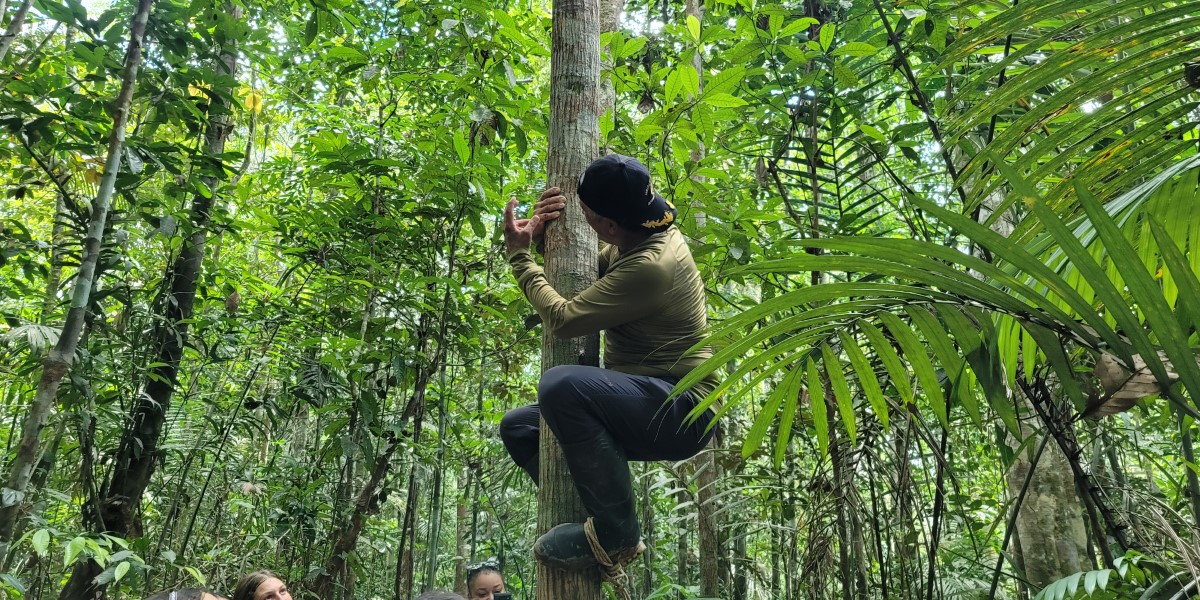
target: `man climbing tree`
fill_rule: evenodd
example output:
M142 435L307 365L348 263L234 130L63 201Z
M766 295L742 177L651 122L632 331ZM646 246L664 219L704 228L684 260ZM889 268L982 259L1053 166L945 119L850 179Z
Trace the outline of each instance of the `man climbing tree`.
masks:
M654 191L648 169L634 158L612 154L594 161L580 178L577 192L586 221L605 245L600 254L600 278L573 298L565 299L550 285L528 249L540 240L545 224L561 215L567 200L556 187L543 192L530 219L514 218L515 199L506 208L504 239L517 282L551 334L565 339L605 331L605 368L582 365L560 365L545 371L539 384L538 404L510 411L501 422L501 435L513 460L538 481L540 416L558 439L576 487L590 518L584 523L562 523L538 538L533 553L546 566L576 571L600 565L613 577L642 550L628 460L682 460L701 451L715 430L711 411L693 422L687 416L716 383L711 377L691 390L668 401L675 383L712 354L707 351L687 352L703 340L707 313L703 283L682 234L675 227L676 208Z

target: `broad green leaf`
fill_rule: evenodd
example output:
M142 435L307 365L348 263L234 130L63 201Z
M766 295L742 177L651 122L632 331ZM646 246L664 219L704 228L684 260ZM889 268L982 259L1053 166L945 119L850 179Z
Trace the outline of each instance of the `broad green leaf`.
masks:
M819 33L819 44L822 50L823 51L828 52L832 45L836 30L836 26L832 23L826 23L821 26Z
M471 151L467 141L461 129L456 129L453 135L453 145L460 162L465 165L470 161Z
M824 392L824 384L815 362L810 359L807 363L807 378L806 382L817 440L818 454L823 455L827 453L829 439L827 407L825 403Z
M49 531L45 529L39 529L31 536L31 544L36 553L40 557L45 557L48 552L50 537Z
M852 367L857 375L858 382L872 409L885 431L889 429L887 402L880 387L878 377L855 338L843 329L838 332L843 347L843 351L847 356Z
M791 22L780 30L778 36L780 38L785 38L806 31L811 27L820 23L817 19L810 17L802 17Z
M864 319L856 323L859 330L863 332L875 354L886 369L890 381L896 389L901 401L906 404L913 402L913 390L906 370L900 358L892 344L883 333L883 332L868 321Z
M130 568L130 562L121 562L116 565L114 576L114 581L119 582L128 572Z
M842 423L848 434L852 445L856 443L857 432L856 427L856 417L853 402L853 397L844 374L840 361L828 345L822 344L821 351L826 372L835 397Z
M848 56L853 57L872 56L880 50L871 44L863 42L848 42L833 50L832 54L835 56Z
M716 107L727 108L741 107L747 105L746 101L727 93L721 93L707 94L703 97L703 101L708 104Z
M701 35L701 25L696 16L689 14L686 19L686 27L693 42L699 42Z
M640 36L628 40L622 47L619 58L627 58L636 54L642 50L646 45L649 39Z
M698 96L700 83L699 74L692 65L684 65L679 68L680 82L684 92L690 97Z
M76 559L86 546L87 539L83 537L75 537L66 545L64 556L64 566L69 567L74 563Z

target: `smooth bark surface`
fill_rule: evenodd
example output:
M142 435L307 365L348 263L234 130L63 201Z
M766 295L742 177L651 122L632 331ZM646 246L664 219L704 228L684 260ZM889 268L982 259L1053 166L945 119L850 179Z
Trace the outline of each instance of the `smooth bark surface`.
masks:
M142 57L142 44L152 0L140 0L131 23L129 41L126 49L121 89L113 106L113 126L108 143L106 163L83 242L83 254L75 279L71 305L58 341L45 360L34 400L22 425L20 440L10 470L6 487L18 501L0 509L0 556L5 554L18 521L26 505L22 500L39 458L39 440L62 380L71 367L84 326L88 304L94 285L104 231L122 155L130 106Z
M549 225L545 235L545 271L550 284L566 298L573 297L597 279L598 249L595 233L587 224L576 195L578 177L599 152L600 85L600 0L569 0L555 3L553 9L551 77L551 103L548 156L548 186L559 187L568 201L563 216ZM579 499L557 441L543 420L541 429L538 533L565 522L582 522L587 515ZM537 600L598 600L602 597L597 571L565 572L538 565ZM598 335L569 339L558 339L547 333L543 337L542 371L558 365L599 365Z
M165 419L175 391L202 268L208 234L208 225L221 181L211 176L203 176L202 180L209 193L194 193L190 209L191 233L187 236L166 277L166 292L160 302L161 316L152 335L153 358L116 456L114 470L101 498L101 505L84 508L93 528L123 537L138 537L143 532L138 518L141 501L159 460L157 451ZM209 119L205 134L204 152L211 158L224 153L226 141L233 129L232 114L227 98L231 95L237 64L237 42L229 38L222 47L215 66L222 79L210 97ZM63 593L63 599L83 589L83 597L103 594L103 586L93 582L101 567L90 560L78 562ZM225 9L239 19L241 10L228 3Z

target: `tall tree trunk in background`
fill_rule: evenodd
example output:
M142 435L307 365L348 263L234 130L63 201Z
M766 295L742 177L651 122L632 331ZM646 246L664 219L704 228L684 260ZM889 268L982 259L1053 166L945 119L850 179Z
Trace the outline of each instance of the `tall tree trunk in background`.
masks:
M419 483L418 472L421 464L414 456L409 475L407 495L400 530L400 541L395 572L395 597L402 600L413 596L414 549L416 534L415 521L419 498ZM423 406L419 406L415 420L413 436L414 444L419 444L424 412Z
M609 47L601 48L601 62L602 78L600 84L599 98L600 106L600 117L615 125L616 120L615 113L616 94L611 75L607 77L603 76L603 72L612 70L614 63ZM600 33L617 32L620 28L620 22L624 8L625 0L600 0ZM607 154L610 150L605 139L604 145L600 150L600 154Z
M720 596L720 584L722 577L722 555L719 537L719 525L716 513L718 507L715 501L719 467L713 451L704 451L693 460L697 477L697 509L700 570L700 592L702 596L715 598ZM695 47L690 64L697 74L699 92L703 91L703 58L700 47ZM699 0L686 0L686 17L694 17L698 23L703 23L703 11ZM704 156L703 143L699 143L690 153L691 162L698 165ZM705 221L704 210L695 210L696 224L702 227ZM693 176L696 183L703 183L703 176ZM715 435L709 446L715 448L717 444Z
M119 170L129 111L141 58L142 44L152 0L139 0L131 23L130 36L125 55L121 89L113 105L113 128L110 135L105 166L83 243L83 251L72 294L71 305L58 341L45 359L34 400L23 422L20 440L10 468L6 486L19 500L0 509L0 556L7 552L17 521L21 518L25 505L23 498L38 461L40 436L62 380L73 363L77 346L85 324L88 303L94 284L107 216Z
M131 413L131 418L115 457L113 471L101 499L102 506L90 505L84 509L94 528L124 537L136 537L141 535L137 514L143 495L157 464L159 439L175 388L195 302L197 283L201 273L208 233L208 226L220 183L216 177L204 175L201 179L208 194L198 192L193 196L190 211L191 229L164 280L165 293L161 300L162 318L157 321L151 342L154 355ZM232 111L227 100L232 95L237 65L237 40L226 36L214 68L217 74L210 97L204 151L208 157L216 157L224 152L226 141L233 129ZM92 580L101 568L91 560L78 562L61 597L67 599L102 593L101 586L93 586ZM239 19L243 9L227 2L224 11Z
M58 304L58 289L61 283L64 250L63 246L65 227L63 221L66 217L66 198L60 190L56 195L56 201L53 226L51 236L51 249L49 261L49 273L47 278L45 295L40 321L42 325L47 325ZM66 176L60 180L60 184L65 184Z
M1034 443L1026 445L1027 450L1020 452L1006 476L1010 496L1014 499L1018 496L1030 469L1035 469L1016 520L1016 532L1022 551L1024 572L1030 585L1040 589L1052 582L1079 571L1088 570L1091 563L1087 549L1087 534L1080 499L1076 491L1075 478L1066 457L1056 443L1047 444L1036 465L1032 461L1041 434L1022 422L1022 433L1025 438L1035 437ZM1022 405L1029 413L1033 413L1022 393ZM1010 443L1015 448L1019 443L1013 439Z
M1048 443L1037 464L1033 464L1034 449L1040 445L1040 437L1045 434L1029 424L1037 422L1037 413L1019 388L1008 392L1014 395L1021 420L1021 441L1009 436L1008 444L1015 450L1026 440L1033 438L1024 451L1018 453L1006 477L1010 498L1018 498L1030 469L1035 469L1016 520L1016 536L1022 550L1022 562L1028 583L1037 589L1076 572L1089 569L1091 564L1087 546L1087 533L1082 506L1071 466L1058 444ZM977 217L983 223L991 216L993 207L1004 201L1006 190L1002 189L983 198ZM1007 218L998 218L992 228L1006 237L1012 233L1012 226ZM965 164L955 152L955 162Z
M643 469L641 493L642 499L642 534L646 544L646 550L643 554L643 564L641 586L642 597L649 597L653 589L654 570L653 565L656 557L655 520L655 513L649 478L646 473L647 469Z
M369 478L359 492L352 512L346 524L333 534L333 544L324 568L312 585L313 594L319 598L353 597L352 588L353 572L349 567L349 557L355 550L360 535L368 517L378 512L385 482L395 452L401 440L400 435L390 435L386 448L377 456ZM419 417L425 402L425 396L430 378L428 372L431 367L425 367L418 373L412 393L399 418L400 430L412 419ZM380 406L386 393L386 389L367 392L380 394ZM433 360L439 360L440 352ZM415 428L414 437L420 430Z
M462 488L458 495L456 506L456 542L454 566L454 581L452 590L465 596L467 592L466 587L466 569L468 554L468 542L471 519L468 501L471 495L470 474L469 468L465 468L460 472L459 481Z
M439 393L438 440L437 462L434 466L433 481L433 488L431 496L431 509L425 579L422 591L428 591L436 586L436 580L437 568L441 560L439 549L442 509L442 503L444 479L442 475L445 461L446 447L445 441L447 422L447 390L445 374L445 365L440 368L441 378Z
M711 598L720 598L721 566L721 555L718 534L716 491L718 465L713 451L707 450L696 457L698 539L700 567L700 596Z
M597 237L586 222L576 195L578 178L589 163L597 157L599 144L600 22L599 0L563 0L553 4L551 68L550 80L551 100L548 142L548 185L560 188L567 200L563 216L548 225L545 237L545 271L550 284L564 297L571 298L591 284L598 275ZM561 523L583 521L586 516L558 444L544 421L541 428L540 465L537 530L541 533ZM537 600L600 600L602 596L597 571L571 572L546 568L538 563ZM563 340L544 332L542 365L543 371L557 365L599 365L598 335Z
M676 582L686 582L692 580L689 566L690 558L690 552L687 528L681 528L677 533L676 556ZM690 502L694 503L694 499L691 495L687 474L688 462L680 463L678 471L674 472L678 480L677 485L676 499L677 505L681 507Z
M32 0L24 0L13 17L0 40L0 61L3 61L15 40L19 35L26 17L32 5ZM0 10L0 19L4 14L4 10Z

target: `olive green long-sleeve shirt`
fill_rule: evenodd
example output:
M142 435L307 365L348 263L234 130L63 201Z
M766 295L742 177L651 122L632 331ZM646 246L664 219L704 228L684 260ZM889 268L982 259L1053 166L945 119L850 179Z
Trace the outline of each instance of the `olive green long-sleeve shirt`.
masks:
M554 291L528 248L513 253L508 257L519 285L549 331L560 337L575 337L603 330L605 334L605 366L616 371L638 375L682 377L712 355L708 348L686 355L687 350L704 339L707 313L704 286L685 240L676 227L655 234L622 256L614 245L602 248L600 258L600 279L569 301ZM694 397L703 398L719 384L714 373L693 387Z

